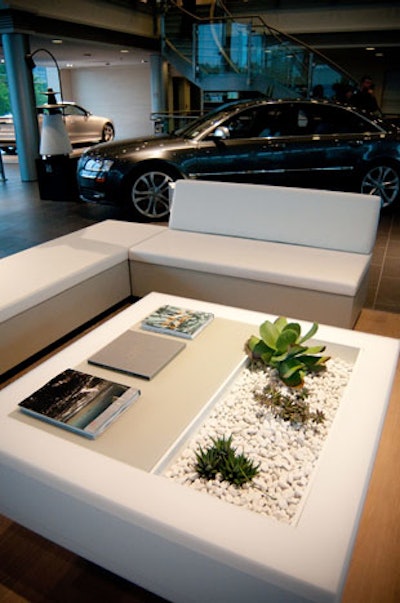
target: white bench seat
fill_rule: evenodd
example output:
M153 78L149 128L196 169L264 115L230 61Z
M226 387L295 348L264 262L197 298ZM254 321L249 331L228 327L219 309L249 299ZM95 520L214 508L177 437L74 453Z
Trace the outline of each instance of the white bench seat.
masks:
M361 309L366 287L371 255L358 254L286 244L172 230L167 229L153 239L143 242L130 249L129 254L132 289L134 294L141 297L154 290L222 303L229 303L234 306L247 308L348 327L352 325Z
M154 290L224 304L346 327L353 327L365 299L369 270L380 210L380 199L376 196L292 188L199 181L178 181L175 185L169 229L131 248L129 254L132 290L135 295L142 296Z
M68 333L131 295L129 278L128 251L129 247L162 231L164 227L107 220L2 259L0 265L1 294L0 299L0 375Z
M132 264L132 277L136 283L135 267L138 262L174 267L271 283L351 296L355 294L368 270L371 256L347 252L240 238L233 239L227 236L211 235L166 229L155 238L138 244L130 249L129 258Z

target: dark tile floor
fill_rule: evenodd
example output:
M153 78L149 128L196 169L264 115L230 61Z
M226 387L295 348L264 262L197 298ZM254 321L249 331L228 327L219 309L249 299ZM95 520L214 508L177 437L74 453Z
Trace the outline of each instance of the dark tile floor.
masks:
M127 220L126 216L122 210L111 206L104 206L81 203L77 201L41 201L37 183L24 183L20 181L18 162L16 156L3 156L4 169L7 180L3 183L0 176L0 258L104 219ZM365 307L392 312L400 312L400 210L382 214L372 261L368 294Z

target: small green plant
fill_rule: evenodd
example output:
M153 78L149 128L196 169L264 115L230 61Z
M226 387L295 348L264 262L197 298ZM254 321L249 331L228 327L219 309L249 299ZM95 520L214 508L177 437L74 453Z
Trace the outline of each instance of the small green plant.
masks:
M312 411L309 404L306 400L308 396L308 391L304 388L297 393L290 393L286 395L268 384L263 389L261 393L254 392L255 399L271 408L275 417L288 421L293 425L303 425L309 423L320 424L325 421L325 415L321 410Z
M239 487L252 480L259 472L259 465L255 464L243 454L237 454L236 449L232 447L232 435L228 438L212 439L212 446L204 450L200 445L198 453L196 451L196 460L195 469L199 476L208 480L215 479L219 473L223 479L236 486Z
M310 347L302 345L318 331L318 324L314 323L309 331L302 337L299 323L289 323L285 317L279 317L273 323L267 320L259 326L260 338L252 335L246 343L246 351L251 360L260 360L268 366L276 369L281 380L289 387L303 387L304 377L307 373L325 370L325 365L329 357L320 355L326 348L322 345Z

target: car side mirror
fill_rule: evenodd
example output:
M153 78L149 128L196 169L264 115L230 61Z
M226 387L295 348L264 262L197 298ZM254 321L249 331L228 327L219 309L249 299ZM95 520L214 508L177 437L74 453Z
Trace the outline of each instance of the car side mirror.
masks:
M216 128L212 134L212 137L218 139L226 139L230 138L230 133L229 129L225 126L220 126Z

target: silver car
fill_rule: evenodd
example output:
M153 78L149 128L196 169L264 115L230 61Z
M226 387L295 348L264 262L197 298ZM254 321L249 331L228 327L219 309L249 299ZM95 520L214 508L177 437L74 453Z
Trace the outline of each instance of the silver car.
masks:
M106 117L97 116L93 115L87 110L73 102L64 102L58 104L62 112L70 141L73 146L83 146L101 142L108 142L113 140L115 135L114 126L112 120ZM15 133L12 115L0 116L0 147L9 152L15 151L16 147ZM44 105L37 107L39 126L41 129L42 116L46 106Z

